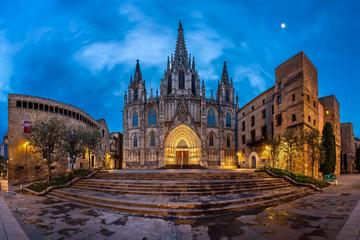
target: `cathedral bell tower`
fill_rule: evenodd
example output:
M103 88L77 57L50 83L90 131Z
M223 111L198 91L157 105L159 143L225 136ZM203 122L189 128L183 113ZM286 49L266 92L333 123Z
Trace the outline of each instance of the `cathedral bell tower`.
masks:
M221 79L219 83L218 82L217 97L217 102L221 104L226 104L233 105L234 103L234 90L232 78L229 79L226 61L224 61Z
M146 93L145 80L143 80L142 75L140 68L139 60L136 60L136 64L134 78L130 77L130 83L128 91L128 103L137 102L142 103L146 102Z
M162 85L163 85L163 89L162 94L167 96L172 95L200 96L200 82L199 77L197 71L195 67L195 59L190 57L192 56L187 52L182 24L183 23L179 22L177 39L175 53L168 57L167 64L167 68L165 72Z

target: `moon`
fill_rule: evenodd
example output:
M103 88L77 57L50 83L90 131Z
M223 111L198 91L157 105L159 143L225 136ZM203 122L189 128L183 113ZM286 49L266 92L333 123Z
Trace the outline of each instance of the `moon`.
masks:
M280 26L283 30L284 29L286 28L286 24L285 23L281 23Z

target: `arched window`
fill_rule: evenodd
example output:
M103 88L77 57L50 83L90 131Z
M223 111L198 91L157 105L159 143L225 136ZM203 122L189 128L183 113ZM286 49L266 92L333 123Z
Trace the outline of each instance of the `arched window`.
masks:
M181 70L179 73L179 89L185 89L185 78L184 71Z
M226 115L226 126L227 128L231 128L232 124L231 114L228 112Z
M134 89L134 101L138 100L138 89Z
M138 114L136 111L133 113L132 121L133 125L132 123L133 127L138 127Z
M169 74L168 77L168 85L167 83L168 88L167 91L168 89L168 94L170 94L172 90L172 81L171 74Z
M228 88L225 93L225 98L226 102L230 102L230 94Z
M156 125L157 121L157 114L155 109L153 108L155 107L151 107L148 111L148 125Z
M214 138L213 134L210 134L209 139L209 146L214 146Z
M191 84L192 94L195 95L196 94L195 83L195 78L196 78L195 74L192 74L191 80Z
M294 113L292 116L292 122L295 122L296 120L296 115Z
M232 147L231 146L231 140L230 136L228 136L226 142L227 149L228 148Z
M154 132L153 131L150 135L150 146L155 146L155 141L156 143L155 139L156 141L155 136Z
M208 122L208 126L214 127L216 124L216 119L215 110L214 112L213 108L210 108L208 112L207 120Z
M133 147L138 147L138 138L136 134L133 139Z

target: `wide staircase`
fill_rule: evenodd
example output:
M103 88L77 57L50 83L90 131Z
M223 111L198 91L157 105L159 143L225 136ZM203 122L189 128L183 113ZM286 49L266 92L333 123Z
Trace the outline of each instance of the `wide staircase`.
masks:
M204 217L235 212L245 212L272 206L299 198L312 193L311 188L296 186L281 178L274 178L263 172L243 172L228 170L207 170L193 169L191 170L129 171L117 172L109 172L103 171L98 173L92 178L79 180L70 187L61 189L53 190L50 194L57 197L95 206L133 214L182 218L191 218Z

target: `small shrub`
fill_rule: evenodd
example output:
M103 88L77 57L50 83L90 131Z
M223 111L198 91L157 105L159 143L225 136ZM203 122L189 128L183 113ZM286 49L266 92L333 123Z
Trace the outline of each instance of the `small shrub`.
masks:
M312 184L320 188L324 188L324 187L328 186L328 184L327 182L323 180L315 179L311 177L299 174L299 175L293 173L287 170L276 168L267 168L267 170L269 170L276 175L281 177L286 176L290 178L299 183L308 184Z
M44 191L47 187L52 186L57 186L64 185L76 177L84 177L90 174L90 170L86 169L76 169L72 172L66 173L52 177L52 178L48 184L46 182L36 183L31 184L28 188L33 191L40 192Z

